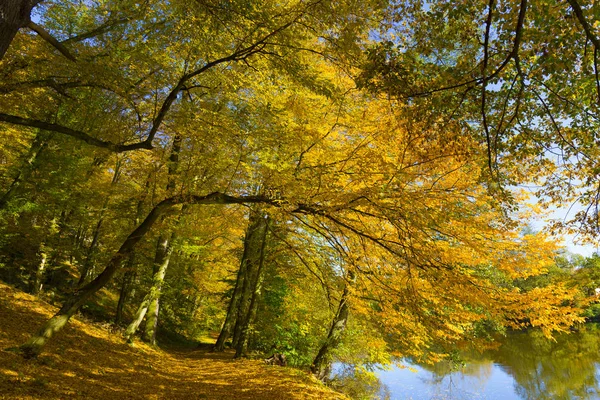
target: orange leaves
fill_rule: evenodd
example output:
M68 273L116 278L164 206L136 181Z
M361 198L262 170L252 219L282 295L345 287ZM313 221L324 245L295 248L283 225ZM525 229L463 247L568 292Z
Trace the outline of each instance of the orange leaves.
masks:
M581 316L581 310L582 302L577 288L566 288L564 284L557 284L544 287L537 287L525 293L510 293L505 301L505 316L510 325L517 329L532 327L540 328L545 335L549 336L554 332L567 331L573 324L585 322L585 318Z

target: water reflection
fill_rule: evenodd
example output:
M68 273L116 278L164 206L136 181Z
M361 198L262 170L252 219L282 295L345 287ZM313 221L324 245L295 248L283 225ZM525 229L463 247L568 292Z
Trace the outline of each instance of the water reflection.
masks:
M376 372L380 382L354 386L370 388L370 393L352 394L355 398L377 398L426 400L435 399L496 399L500 400L519 399L535 400L556 399L600 399L600 328L595 325L589 325L580 332L557 336L554 341L547 339L538 332L515 333L505 338L498 349L479 353L460 354L465 364L459 366L455 363L438 363L434 365L420 365L405 361L406 366L412 368L394 368L390 370ZM349 374L346 370L346 380Z
M492 356L502 369L515 380L515 393L522 399L599 399L600 331L597 326L589 326L585 331L556 337L556 341L552 341L545 338L538 332L516 334L511 336Z

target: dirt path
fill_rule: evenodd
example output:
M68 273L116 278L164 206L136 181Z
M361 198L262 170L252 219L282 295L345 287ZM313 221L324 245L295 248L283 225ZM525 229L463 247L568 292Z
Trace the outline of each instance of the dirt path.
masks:
M33 361L25 361L17 354L0 350L0 399L63 399L67 398L104 399L346 399L340 395L321 385L303 371L266 365L260 361L246 360L233 360L231 353L210 353L203 349L161 351L139 343L133 348L125 344L120 336L100 327L74 320L59 336L51 341L45 353ZM0 283L0 349L17 346L27 339L28 335L47 318L55 312L55 308L30 296Z

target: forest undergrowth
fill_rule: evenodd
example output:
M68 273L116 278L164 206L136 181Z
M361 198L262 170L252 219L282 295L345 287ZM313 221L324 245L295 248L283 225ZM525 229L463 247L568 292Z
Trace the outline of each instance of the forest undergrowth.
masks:
M35 328L57 311L55 307L35 297L0 283L0 378L0 399L60 399L69 398L104 399L345 399L345 397L324 386L306 372L290 368L266 365L260 360L233 360L233 352L215 353L208 352L210 346L194 348L154 348L137 341L134 347L127 345L119 332L112 332L110 326L93 323L77 318L66 328L65 332L50 343L46 352L35 360L26 360L9 349L22 343Z

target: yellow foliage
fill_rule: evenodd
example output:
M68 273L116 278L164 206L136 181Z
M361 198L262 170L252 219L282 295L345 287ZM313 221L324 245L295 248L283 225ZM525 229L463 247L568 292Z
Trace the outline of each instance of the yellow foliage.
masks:
M0 398L32 399L37 398L54 399L69 398L104 399L222 398L251 399L347 399L325 387L305 372L286 368L270 367L259 360L234 361L231 353L220 354L210 353L205 349L178 349L162 350L150 347L142 343L133 348L125 344L120 334L108 332L107 328L76 320L70 327L68 334L50 344L51 352L34 361L26 361L20 355L5 351L0 358L0 372L4 376L0 383ZM19 345L29 333L30 327L38 324L55 312L55 308L8 286L0 284L0 344L2 349Z

